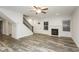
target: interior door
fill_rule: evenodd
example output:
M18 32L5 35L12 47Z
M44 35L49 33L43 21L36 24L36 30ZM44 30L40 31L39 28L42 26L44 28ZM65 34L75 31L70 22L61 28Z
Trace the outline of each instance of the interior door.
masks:
M0 34L2 34L2 21L0 21Z

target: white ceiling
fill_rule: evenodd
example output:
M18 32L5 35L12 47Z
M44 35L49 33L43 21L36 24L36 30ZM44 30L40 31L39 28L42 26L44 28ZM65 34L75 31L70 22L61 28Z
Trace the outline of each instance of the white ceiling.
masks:
M72 14L77 7L75 6L48 6L48 10L47 14L43 14L41 13L36 15L35 11L31 10L34 8L31 6L4 6L0 8L5 8L10 10L17 11L21 12L29 16L36 17L45 16L48 17L46 16L51 16L55 15L53 16L57 15L60 16L64 15L64 16L68 15L72 15Z

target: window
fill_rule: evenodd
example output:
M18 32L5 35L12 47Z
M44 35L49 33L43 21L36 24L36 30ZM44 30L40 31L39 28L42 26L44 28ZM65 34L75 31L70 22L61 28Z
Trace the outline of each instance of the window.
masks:
M48 22L44 22L44 30L48 30Z
M64 20L63 23L63 31L70 31L70 20Z

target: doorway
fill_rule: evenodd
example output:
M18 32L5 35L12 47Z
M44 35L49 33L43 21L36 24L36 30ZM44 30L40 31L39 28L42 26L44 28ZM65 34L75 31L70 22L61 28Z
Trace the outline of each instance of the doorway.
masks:
M3 31L2 25L2 21L0 21L0 34L2 34L2 29Z

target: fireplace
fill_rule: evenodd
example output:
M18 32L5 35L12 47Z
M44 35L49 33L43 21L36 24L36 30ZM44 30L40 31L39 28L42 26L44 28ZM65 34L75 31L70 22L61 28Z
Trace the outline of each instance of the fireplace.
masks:
M58 35L58 29L51 29L51 35Z

